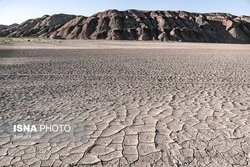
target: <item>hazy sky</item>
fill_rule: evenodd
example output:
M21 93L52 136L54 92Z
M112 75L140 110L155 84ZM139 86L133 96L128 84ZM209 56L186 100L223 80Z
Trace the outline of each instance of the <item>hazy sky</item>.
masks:
M97 12L102 11L109 9L114 9L123 10L130 9L153 10L185 10L191 12L225 12L237 15L250 15L250 0L0 0L0 24L5 24L20 23L30 18L40 17L46 14L54 14L58 13L75 14L89 16Z

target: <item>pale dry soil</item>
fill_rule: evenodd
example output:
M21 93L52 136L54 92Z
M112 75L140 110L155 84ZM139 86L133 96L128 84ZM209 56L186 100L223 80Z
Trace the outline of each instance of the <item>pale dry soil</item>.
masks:
M132 42L83 41L82 43L73 42L51 43L47 44L35 43L30 42L0 45L0 166L101 166L138 167L151 166L180 167L184 166L215 167L221 166L230 167L245 167L250 166L249 160L250 155L250 45L186 44L176 43ZM73 129L68 133L53 133L45 132L32 134L13 132L13 124L69 124Z

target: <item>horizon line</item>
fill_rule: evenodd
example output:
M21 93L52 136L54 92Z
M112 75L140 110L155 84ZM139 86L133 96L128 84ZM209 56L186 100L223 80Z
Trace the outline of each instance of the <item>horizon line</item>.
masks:
M156 11L160 11L160 12L164 11L175 12L183 12L199 14L228 14L234 16L240 17L241 16L250 17L249 15L243 15L245 14L240 15L236 15L228 12L220 12L222 11L218 12L195 12L184 10L153 10L137 9L131 9L121 10L115 9L109 8L111 9L102 10L104 11L95 12L92 14L88 16L86 15L70 13L65 13L61 12L63 13L58 12L60 13L48 14L44 14L38 17L32 17L22 21L18 23L19 22L16 22L9 24L0 23L0 25L9 26L15 24L21 24L27 21L32 19L36 19L40 18L44 16L50 16L62 14L67 15L81 16L86 17L90 17L96 15L96 14L105 12L113 10L120 12L123 12L133 10L145 12Z

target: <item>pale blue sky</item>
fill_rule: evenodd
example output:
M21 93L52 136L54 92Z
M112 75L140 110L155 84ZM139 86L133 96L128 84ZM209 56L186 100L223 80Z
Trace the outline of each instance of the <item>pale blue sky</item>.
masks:
M97 12L102 11L109 9L127 10L128 9L155 10L185 10L191 12L225 12L237 15L246 15L250 16L250 0L185 0L0 0L0 24L5 24L20 23L30 18L40 17L46 14L53 14L60 13L75 14L80 15L89 16Z

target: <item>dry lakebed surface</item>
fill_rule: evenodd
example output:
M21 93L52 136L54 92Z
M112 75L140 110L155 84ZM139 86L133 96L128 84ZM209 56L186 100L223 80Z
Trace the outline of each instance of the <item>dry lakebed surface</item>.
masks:
M40 39L6 39L0 39L0 166L77 166L152 167L173 167L192 166L203 167L249 167L250 151L250 46L246 45L156 42L87 40L54 40L48 41ZM69 125L71 130L66 132L36 131L14 131L14 125Z

